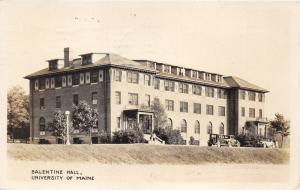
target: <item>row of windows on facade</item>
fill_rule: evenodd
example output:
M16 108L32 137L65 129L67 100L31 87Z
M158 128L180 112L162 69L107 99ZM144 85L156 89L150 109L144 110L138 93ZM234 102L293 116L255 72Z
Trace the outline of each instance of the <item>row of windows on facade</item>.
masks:
M258 94L258 101L260 102L264 102L265 98L265 95L262 93L256 93L252 91L240 90L239 91L239 95L240 99L245 100L246 100L246 92L248 95L248 100L251 101L256 101L256 94Z
M255 108L249 108L249 117L251 118L255 118L256 116L255 112ZM241 107L241 116L244 117L245 117L246 113L245 112L245 107ZM263 117L263 113L262 109L259 109L259 118L262 118Z
M188 69L178 67L169 65L157 64L153 62L148 62L148 64L147 65L152 68L164 73L173 74L181 76L185 76L191 78L205 80L216 82L220 82L219 83L223 82L222 77L221 75L203 72L204 71L199 71Z

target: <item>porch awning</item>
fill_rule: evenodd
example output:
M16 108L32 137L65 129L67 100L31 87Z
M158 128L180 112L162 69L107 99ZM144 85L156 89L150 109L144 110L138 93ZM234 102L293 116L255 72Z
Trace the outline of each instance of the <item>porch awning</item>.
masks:
M127 109L123 110L123 112L124 114L129 116L139 114L137 113L142 114L152 115L154 112L149 109L133 108L135 109Z

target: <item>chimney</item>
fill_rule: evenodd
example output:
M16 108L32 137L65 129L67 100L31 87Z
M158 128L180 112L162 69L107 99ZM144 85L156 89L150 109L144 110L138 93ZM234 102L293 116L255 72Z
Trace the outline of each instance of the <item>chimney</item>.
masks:
M64 67L69 67L70 65L70 59L69 61L70 57L70 52L69 47L65 47L67 48L64 48Z

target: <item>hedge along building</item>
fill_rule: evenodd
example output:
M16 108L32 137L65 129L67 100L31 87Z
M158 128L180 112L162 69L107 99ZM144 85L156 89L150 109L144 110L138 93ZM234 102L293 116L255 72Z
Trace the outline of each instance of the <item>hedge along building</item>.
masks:
M24 77L30 81L30 136L34 144L47 139L51 143L56 143L56 139L46 129L46 125L53 120L53 114L56 109L72 111L72 105L84 100L99 111L98 126L92 130L92 137L77 130L71 132L71 143L88 142L98 143L100 131L105 131L111 135L115 131L128 128L140 127L147 134L153 130L153 113L149 108L152 101L157 98L165 108L168 118L167 125L175 129L179 129L187 145L191 137L195 139L194 143L205 147L210 133L235 135L245 133L250 133L264 137L268 137L267 123L264 113L264 103L266 90L237 77L228 76L187 68L146 60L130 60L115 54L105 53L91 53L80 55L81 58L69 60L69 48L64 48L64 59L53 59L48 61L49 67Z

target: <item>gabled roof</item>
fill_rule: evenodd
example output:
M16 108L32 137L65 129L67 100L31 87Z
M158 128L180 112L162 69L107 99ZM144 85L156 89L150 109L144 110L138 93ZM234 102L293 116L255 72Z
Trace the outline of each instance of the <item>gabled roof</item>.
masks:
M262 92L269 92L269 91L265 89L253 84L242 79L238 77L232 76L227 76L229 77L224 77L225 82L231 87L234 88L241 88L241 89L257 91Z
M107 66L114 66L124 68L128 68L141 70L143 71L156 73L157 71L154 69L145 66L137 62L133 61L121 56L115 54L111 54L107 53L104 57L100 59L95 61L94 63L83 65L81 63L81 59L74 59L71 63L69 67L65 67L51 71L48 70L48 67L39 71L33 73L25 77L26 78L28 79L34 77L51 74L55 74L57 73L73 71L82 69L86 69L94 67Z

